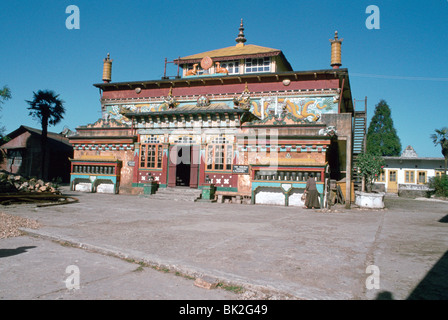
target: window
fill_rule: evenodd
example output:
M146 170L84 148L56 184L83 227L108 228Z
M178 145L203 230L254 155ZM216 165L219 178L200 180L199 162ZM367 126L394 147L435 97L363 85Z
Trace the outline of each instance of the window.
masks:
M270 72L270 59L269 57L265 57L263 58L254 58L246 59L245 62L245 73Z
M24 154L24 150L20 149L8 149L7 152L7 165L9 170L13 165L16 166L21 166L22 162L22 154Z
M377 180L375 181L380 182L385 182L385 173L386 172L382 171L379 176Z
M196 75L201 75L205 74L204 68L203 70L200 66L200 64L198 64L196 68L197 71ZM187 65L187 71L195 69L194 68L194 67L192 63L191 63Z
M163 136L150 135L148 136L142 136L142 140L141 142L145 144L159 144L160 142L159 138L163 138Z
M395 171L389 171L389 182L396 182L397 180L397 172Z
M418 174L418 184L425 184L427 181L427 176L426 171L419 171Z
M219 136L212 141L207 147L207 170L231 170L232 166L233 158L233 145L229 144L225 137Z
M158 169L162 167L162 144L143 144L141 145L140 156L140 168L143 168Z
M405 171L405 183L415 183L415 172L413 171Z
M435 173L436 178L437 177L441 177L443 174L443 170L436 170Z
M227 69L229 74L239 74L239 61L227 61L229 62L225 62L221 63L221 67Z
M189 136L181 136L177 138L178 139L174 141L174 143L185 144L191 144L189 145L193 144L193 138Z

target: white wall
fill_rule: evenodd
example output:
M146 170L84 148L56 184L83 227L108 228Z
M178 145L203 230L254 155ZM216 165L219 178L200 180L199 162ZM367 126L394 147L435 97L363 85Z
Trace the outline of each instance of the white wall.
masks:
M389 180L389 171L393 170L397 170L397 184L406 184L408 185L419 184L418 179L418 172L426 172L426 182L428 182L430 178L436 176L436 171L443 172L444 168L444 158L411 158L405 159L398 157L385 157L386 166L384 168L384 173L385 181L377 181L376 184L385 184L387 192ZM405 182L405 171L414 171L414 183Z

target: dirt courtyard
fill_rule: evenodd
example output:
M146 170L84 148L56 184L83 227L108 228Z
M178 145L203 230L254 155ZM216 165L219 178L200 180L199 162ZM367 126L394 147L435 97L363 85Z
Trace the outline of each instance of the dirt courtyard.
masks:
M3 206L0 210L7 214L31 219L39 223L39 229L26 229L29 236L66 243L90 252L127 259L166 269L192 279L207 276L229 285L239 286L255 292L264 292L261 298L284 299L351 299L360 300L383 299L448 299L448 202L386 197L386 209L377 210L334 208L330 210L308 210L300 208L259 205L185 202L174 199L153 199L149 196L97 194L67 191L81 201L72 204L39 208L32 204ZM14 264L14 257L2 258L0 270L3 274L12 270L5 263ZM13 239L0 239L0 249L6 244L14 248ZM92 299L101 299L93 295Z

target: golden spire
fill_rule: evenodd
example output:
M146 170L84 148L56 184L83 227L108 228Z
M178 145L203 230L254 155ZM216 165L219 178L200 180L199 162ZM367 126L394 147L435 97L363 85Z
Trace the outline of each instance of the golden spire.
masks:
M247 81L245 84L245 88L243 92L246 93L250 93L250 90L249 92Z
M337 69L342 65L341 60L341 44L343 40L344 39L338 39L338 33L336 30L334 39L330 39L331 45L331 65L333 69Z
M112 61L114 61L110 59L110 54L108 53L106 58L102 61L104 61L103 66L103 77L102 79L104 83L108 83L111 82L111 75Z
M240 25L238 37L234 40L237 42L236 46L244 46L244 43L247 41L244 35L243 19L241 19L241 23Z

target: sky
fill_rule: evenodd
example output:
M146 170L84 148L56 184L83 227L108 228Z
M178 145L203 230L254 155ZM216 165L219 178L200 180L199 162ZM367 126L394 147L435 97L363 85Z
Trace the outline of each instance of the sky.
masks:
M60 124L49 128L52 132L60 132L66 127L73 130L80 126L93 123L101 117L100 92L93 84L102 82L103 60L109 52L112 60L112 82L156 80L163 76L165 57L170 61L179 57L235 45L240 19L244 20L246 44L253 44L282 50L295 71L330 69L330 40L337 29L342 42L342 68L348 69L352 95L357 107L363 109L366 96L368 125L379 101L384 99L391 109L393 122L402 145L402 151L410 144L421 157L442 157L440 146L434 146L429 136L436 130L448 125L448 0L357 0L229 1L175 0L170 1L58 0L2 1L0 8L0 88L7 84L13 97L4 103L0 112L0 125L5 126L7 134L22 125L40 128L40 123L29 116L27 100L32 100L34 91L43 90L54 90L64 102L66 112ZM79 8L79 29L67 29L66 21L73 23L73 11L65 11L70 4ZM168 64L167 75L176 75L178 69L172 64ZM366 10L371 5L376 5L377 11Z

